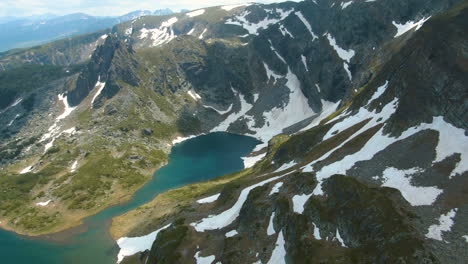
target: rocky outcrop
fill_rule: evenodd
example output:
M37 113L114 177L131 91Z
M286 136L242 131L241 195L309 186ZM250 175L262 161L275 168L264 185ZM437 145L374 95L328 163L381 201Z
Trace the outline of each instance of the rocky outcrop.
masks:
M68 100L71 106L77 106L96 86L98 81L106 84L102 92L102 96L106 98L110 98L116 94L122 87L117 83L120 80L132 86L137 86L139 82L136 72L138 65L137 61L133 57L134 53L132 48L111 34L106 39L103 45L99 46L94 53L90 61L77 79L76 87L72 90L68 92ZM96 102L99 103L100 97L98 97Z

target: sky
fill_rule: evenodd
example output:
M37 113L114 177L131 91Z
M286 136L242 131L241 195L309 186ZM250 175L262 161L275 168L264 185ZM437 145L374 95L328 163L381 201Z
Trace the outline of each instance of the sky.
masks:
M197 8L213 6L243 3L253 1L231 0L161 0L157 1L145 0L0 0L0 17L5 16L24 16L44 14L50 13L58 15L63 15L73 13L82 12L90 15L99 16L111 16L122 15L129 12L137 10L149 10L153 11L159 9L169 8L176 12L182 9L188 9L192 10ZM257 0L258 3L265 3L282 2L281 0Z

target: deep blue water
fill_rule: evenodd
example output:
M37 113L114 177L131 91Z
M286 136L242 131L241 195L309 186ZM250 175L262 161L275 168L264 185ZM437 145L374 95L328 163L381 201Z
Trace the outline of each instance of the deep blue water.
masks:
M84 231L69 237L59 243L41 240L34 240L8 232L0 230L0 263L11 264L23 264L27 263L44 264L108 264L115 263L118 250L116 243L109 237L108 230L111 219L150 201L158 194L167 190L202 181L238 171L243 169L243 163L241 158L251 152L260 142L253 138L225 133L213 133L191 139L175 146L172 150L168 164L157 171L154 175L153 179L135 194L130 202L109 208L85 220Z

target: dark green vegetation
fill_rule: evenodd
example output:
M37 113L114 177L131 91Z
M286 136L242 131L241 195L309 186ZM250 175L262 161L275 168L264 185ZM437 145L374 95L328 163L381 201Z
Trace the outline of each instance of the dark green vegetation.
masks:
M55 80L70 76L81 70L81 66L74 66L65 68L61 66L45 65L25 65L11 70L0 72L0 110L5 108L13 103L15 99L19 99L20 95L27 94ZM31 111L32 102L25 100L23 104L26 110ZM32 95L28 98L34 98ZM28 99L33 100L35 99Z

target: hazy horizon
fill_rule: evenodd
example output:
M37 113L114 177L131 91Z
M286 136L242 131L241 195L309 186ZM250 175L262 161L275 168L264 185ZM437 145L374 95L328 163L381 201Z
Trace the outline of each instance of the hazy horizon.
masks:
M220 5L228 5L246 3L250 2L263 3L286 2L283 0L266 0L250 1L228 0L202 0L198 1L176 0L151 1L147 0L138 1L132 0L104 0L100 1L84 0L70 0L65 2L56 0L0 0L0 17L23 17L47 15L51 15L60 16L77 13L83 13L94 16L120 16L136 10L146 10L153 11L168 8L175 12L185 9L194 10L194 9ZM296 0L293 2L300 2Z

